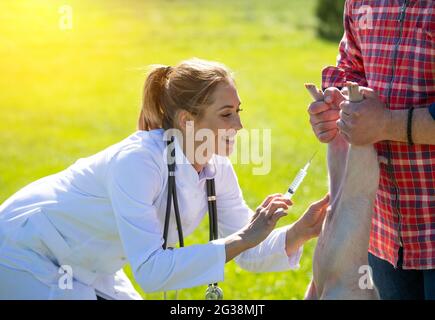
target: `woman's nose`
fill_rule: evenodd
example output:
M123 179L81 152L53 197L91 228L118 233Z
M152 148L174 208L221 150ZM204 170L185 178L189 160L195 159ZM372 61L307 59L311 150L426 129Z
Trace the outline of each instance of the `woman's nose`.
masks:
M238 116L235 121L234 125L234 129L237 131L243 128L243 126L241 122L240 116Z

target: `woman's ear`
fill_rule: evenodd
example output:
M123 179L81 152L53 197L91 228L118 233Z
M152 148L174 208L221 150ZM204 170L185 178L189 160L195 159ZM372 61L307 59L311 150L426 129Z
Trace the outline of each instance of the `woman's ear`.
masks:
M189 125L188 122L193 121L194 121L194 119L192 115L187 111L186 110L183 110L179 111L176 117L177 125L178 125L180 129L185 130L187 125Z

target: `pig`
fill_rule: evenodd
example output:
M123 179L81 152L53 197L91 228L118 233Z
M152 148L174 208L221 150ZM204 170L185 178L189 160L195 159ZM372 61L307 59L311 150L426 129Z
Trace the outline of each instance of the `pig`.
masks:
M337 135L328 145L327 157L329 176L330 205L318 240L313 259L313 278L305 295L305 299L379 299L379 294L373 283L370 267L368 265L368 249L373 209L379 182L379 166L377 154L373 145L357 146L348 144L341 134ZM354 83L347 83L349 100L355 102L363 100L358 85ZM308 89L316 100L323 100L323 93L311 85L306 85Z

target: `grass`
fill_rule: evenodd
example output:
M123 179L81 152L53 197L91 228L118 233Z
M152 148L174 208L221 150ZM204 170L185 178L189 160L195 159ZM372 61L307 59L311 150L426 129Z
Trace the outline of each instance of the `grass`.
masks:
M0 124L0 203L24 185L40 177L60 171L78 159L95 153L134 132L146 66L153 63L174 64L192 56L223 62L235 71L238 88L243 104L242 120L245 128L272 129L272 166L269 175L252 176L253 165L235 165L246 200L254 209L268 194L285 191L289 182L314 151L320 148L307 178L295 198L291 214L283 219L280 225L292 223L312 201L322 198L327 190L327 176L325 162L325 148L317 142L309 126L306 108L311 99L302 87L305 81L320 83L320 71L325 65L334 64L338 45L318 39L315 33L314 0L242 0L201 1L197 0L148 1L130 0L82 1L72 0L68 2L73 10L73 30L60 30L58 9L65 2L52 0L42 1L23 1L3 1L0 5L0 88L0 107L2 120ZM314 239L306 244L300 270L296 271L254 274L241 269L232 261L225 266L225 281L221 285L227 299L301 299L311 277L311 259L315 243ZM206 243L208 230L206 219L199 229L186 239L187 244ZM180 299L203 299L205 286L181 290ZM161 299L161 293L144 294L145 299Z

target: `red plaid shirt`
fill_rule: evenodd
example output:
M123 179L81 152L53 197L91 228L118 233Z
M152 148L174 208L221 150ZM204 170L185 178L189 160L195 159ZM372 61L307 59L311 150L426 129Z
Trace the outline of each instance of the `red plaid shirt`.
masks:
M345 32L340 44L336 67L326 67L322 73L323 87L342 87L345 81L353 81L375 90L389 109L427 108L435 102L435 58L433 33L435 25L435 0L348 0L345 5L344 22ZM389 160L389 164L380 164L380 183L376 198L369 247L369 252L380 258L388 261L396 267L399 247L403 245L403 269L435 269L435 145L417 145L411 146L406 143L391 141L383 141L375 144L378 154Z

